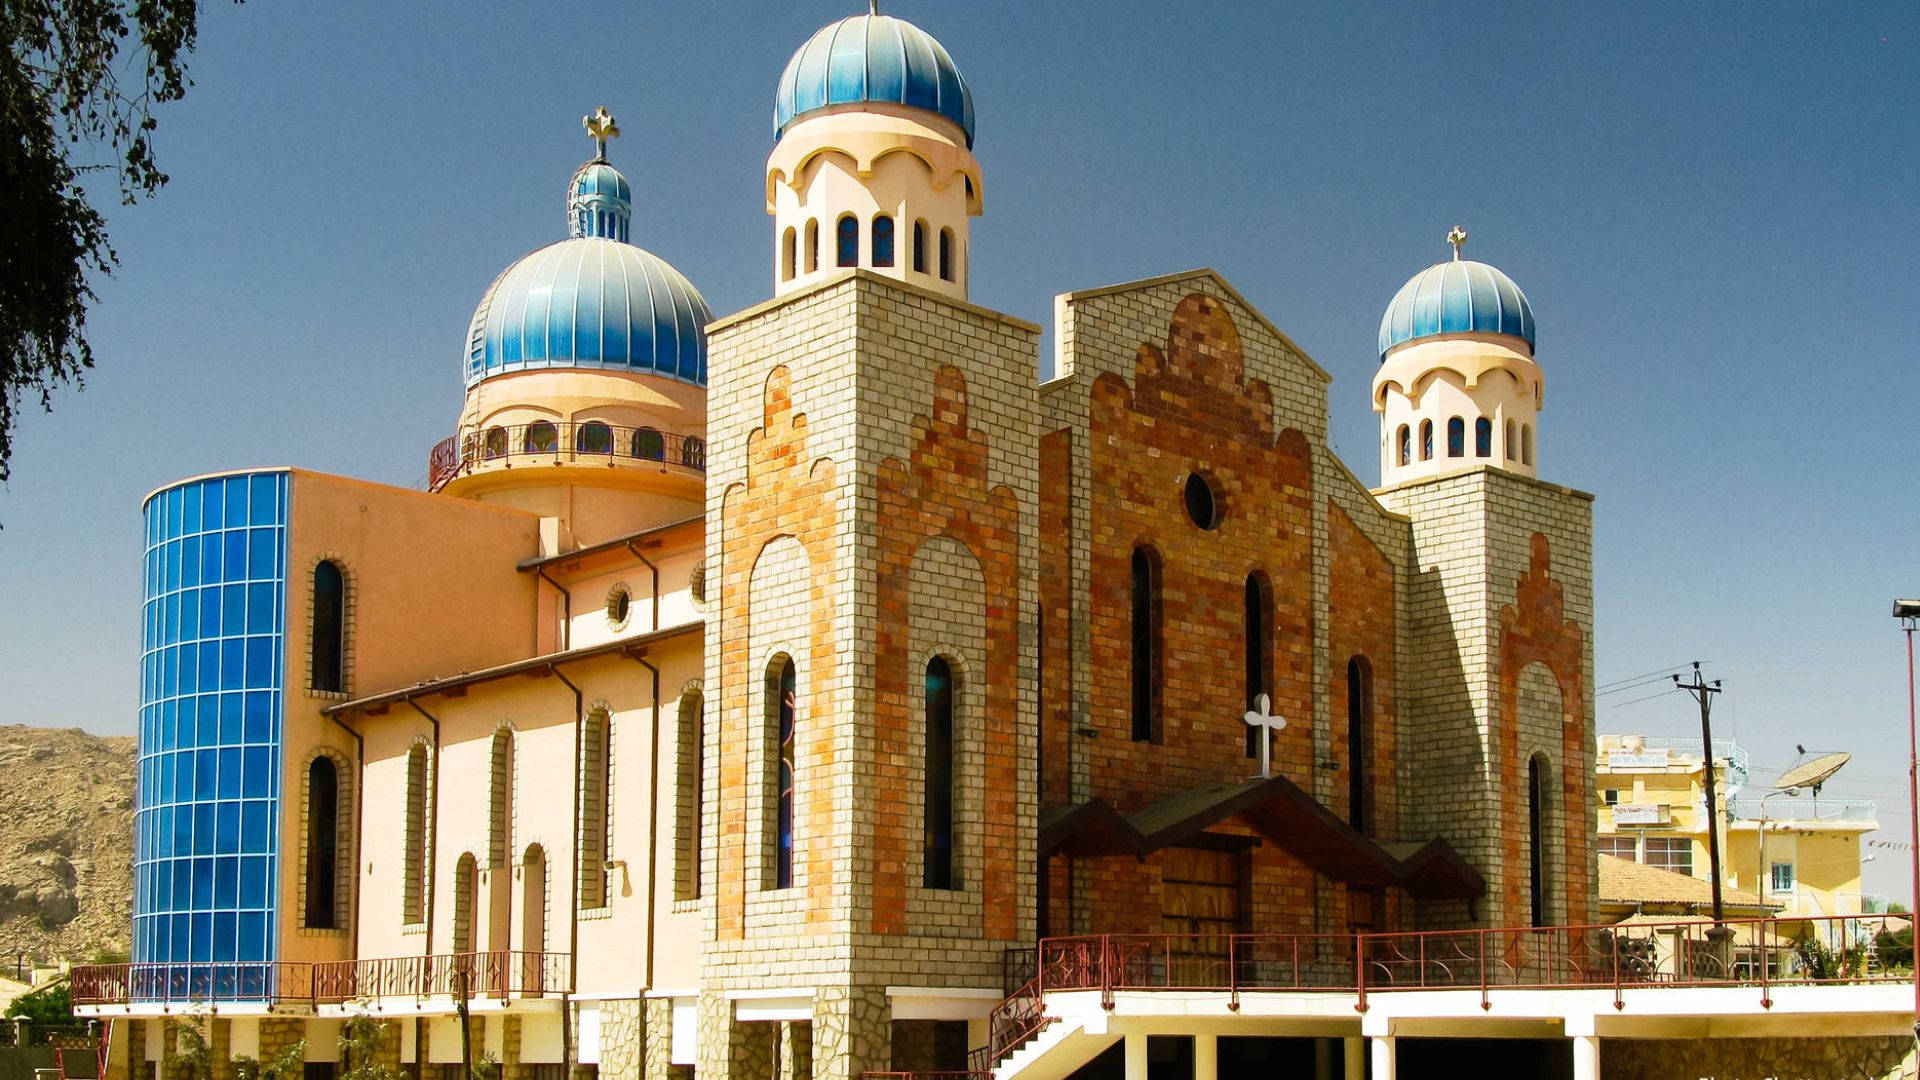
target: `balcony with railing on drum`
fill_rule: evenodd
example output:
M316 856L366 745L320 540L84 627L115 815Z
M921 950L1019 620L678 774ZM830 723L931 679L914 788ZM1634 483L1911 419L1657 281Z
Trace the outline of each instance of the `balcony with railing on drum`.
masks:
M317 1001L338 1002L352 999L441 997L497 1000L534 999L571 992L572 970L568 953L498 951L394 957L321 963L314 966L313 980Z
M298 962L207 962L203 963L128 963L74 966L70 974L71 1000L77 1006L189 1005L193 1006L313 1004L312 965Z
M704 476L706 465L706 441L700 436L666 432L650 427L622 427L599 421L567 422L540 420L528 423L471 429L435 444L429 458L428 491L439 491L454 478L482 470L558 465L640 469Z

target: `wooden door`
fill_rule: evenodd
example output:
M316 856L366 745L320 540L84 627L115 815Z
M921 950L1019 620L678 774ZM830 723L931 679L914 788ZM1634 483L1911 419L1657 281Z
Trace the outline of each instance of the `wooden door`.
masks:
M1229 938L1241 928L1241 853L1232 851L1178 848L1166 850L1162 856L1162 932L1170 936L1166 953L1166 985L1178 987L1209 987L1226 985Z

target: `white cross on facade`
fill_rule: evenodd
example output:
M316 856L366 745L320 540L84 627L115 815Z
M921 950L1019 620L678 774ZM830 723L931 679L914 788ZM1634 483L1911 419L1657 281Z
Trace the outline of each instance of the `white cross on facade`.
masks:
M1259 731L1260 757L1260 779L1271 778L1271 752L1272 734L1286 728L1286 720L1270 713L1270 698L1263 693L1257 696L1254 709L1245 713L1245 723Z

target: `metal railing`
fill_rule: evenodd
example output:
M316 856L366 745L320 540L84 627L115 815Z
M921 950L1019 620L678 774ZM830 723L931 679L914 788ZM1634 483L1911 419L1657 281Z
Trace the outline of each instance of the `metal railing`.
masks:
M75 1005L127 1004L132 1002L221 1004L230 1003L313 1001L312 965L296 962L212 962L208 963L131 963L74 966L70 974L71 999Z
M329 962L77 965L71 972L72 1001L77 1005L120 1005L138 1003L213 1005L232 1003L336 1003L355 998L449 996L532 998L571 991L571 957L562 953L500 951Z
M683 469L704 473L706 466L706 440L696 435L667 433L651 427L621 427L598 421L573 422L535 421L530 423L471 429L439 441L430 451L427 488L436 492L455 477L473 470L477 466L572 463L576 464Z
M1763 820L1766 824L1817 821L1877 822L1877 803L1867 800L1779 800L1767 806L1762 817L1755 800L1739 799L1728 802L1729 826L1756 825Z

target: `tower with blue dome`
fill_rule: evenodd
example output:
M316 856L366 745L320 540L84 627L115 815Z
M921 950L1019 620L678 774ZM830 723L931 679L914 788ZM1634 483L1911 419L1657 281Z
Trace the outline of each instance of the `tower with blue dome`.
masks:
M786 295L845 269L862 268L961 300L968 294L968 220L982 212L982 174L973 152L975 120L970 89L945 47L918 26L874 10L823 26L792 55L777 84L773 115L773 145L766 171L766 210L775 220L775 295Z
M1530 477L1536 476L1535 427L1544 389L1535 357L1535 317L1525 293L1503 271L1486 263L1460 258L1468 233L1457 225L1448 235L1454 256L1417 273L1392 297L1377 332L1381 364L1372 385L1374 409L1382 416L1381 483L1385 487L1488 465Z

